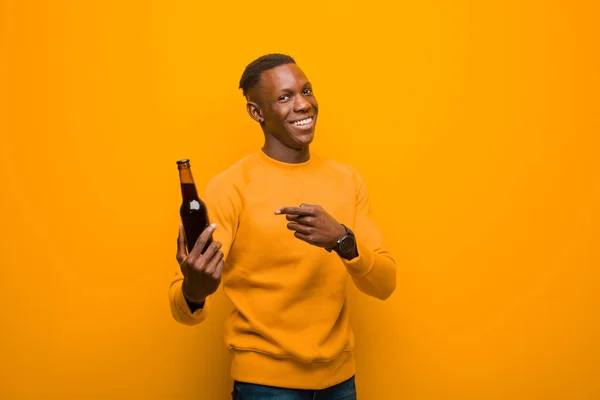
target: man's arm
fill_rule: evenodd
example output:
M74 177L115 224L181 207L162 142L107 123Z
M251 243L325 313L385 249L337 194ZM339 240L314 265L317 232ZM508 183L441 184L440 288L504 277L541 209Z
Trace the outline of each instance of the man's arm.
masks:
M176 321L185 325L193 326L205 320L209 309L209 301L205 300L204 304L200 307L189 303L185 297L182 290L182 286L184 279L184 277L179 267L177 269L176 274L169 287L169 302L172 315Z
M241 200L233 184L221 175L210 180L202 197L207 207L210 221L216 224L217 228L213 234L214 243L220 243L220 251L223 255L222 259L224 264L237 231L238 218L241 208ZM179 263L176 274L169 287L169 300L172 313L175 320L186 325L195 325L205 320L210 309L211 300L209 296L198 295L190 288L182 270L182 261L178 259ZM221 272L219 270L219 281ZM223 264L221 268L225 268Z
M386 247L381 233L372 218L370 212L370 204L367 189L358 172L354 171L355 180L357 189L356 196L356 213L354 227L354 232L356 240L356 256L349 260L340 258L349 272L357 288L361 291L373 297L384 300L388 298L394 291L396 287L396 262Z
M215 224L211 224L201 234L189 254L187 252L187 246L184 229L180 225L177 243L177 253L176 257L180 268L176 271L176 276L170 287L170 303L173 316L177 321L187 325L194 325L206 319L205 300L208 296L216 291L220 284L222 271L224 263L222 259L223 255L219 250L221 243L215 240L205 248L215 229Z
M370 216L368 195L365 186L357 172L353 170L356 190L355 200L356 208L354 226L356 242L356 247L349 258L341 258L359 290L369 295L383 300L388 298L396 288L396 263L383 243L383 239L381 233ZM287 228L294 231L295 237L310 244L330 250L336 247L338 239L345 234L345 227L319 205L302 204L298 207L283 207L275 210L275 215L285 215L288 221Z

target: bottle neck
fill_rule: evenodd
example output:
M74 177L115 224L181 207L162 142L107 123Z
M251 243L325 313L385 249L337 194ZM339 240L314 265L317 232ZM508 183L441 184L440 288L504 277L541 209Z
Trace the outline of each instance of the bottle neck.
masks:
M192 174L189 164L184 164L179 167L179 172L182 195L184 200L189 200L198 199L197 189L196 188Z

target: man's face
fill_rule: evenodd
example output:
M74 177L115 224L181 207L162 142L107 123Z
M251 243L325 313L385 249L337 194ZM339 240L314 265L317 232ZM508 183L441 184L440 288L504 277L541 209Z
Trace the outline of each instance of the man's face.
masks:
M255 97L262 112L264 129L280 142L288 148L302 149L313 141L318 109L318 103L313 93L311 84L299 67L295 64L286 64L263 72L258 86L254 88L251 97Z

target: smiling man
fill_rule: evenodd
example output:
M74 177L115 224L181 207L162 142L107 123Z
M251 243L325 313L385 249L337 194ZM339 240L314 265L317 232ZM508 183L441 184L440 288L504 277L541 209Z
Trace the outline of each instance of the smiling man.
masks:
M207 186L204 196L213 225L201 235L188 255L183 230L179 231L177 257L180 267L170 287L170 303L174 318L183 324L194 325L204 320L210 307L210 297L222 282L224 291L234 308L227 325L227 345L232 354L233 399L347 400L356 398L353 330L350 325L346 289L349 281L366 294L384 301L394 292L396 281L396 265L369 213L369 199L365 185L356 170L313 153L309 149L314 137L318 116L318 104L311 83L292 58L281 54L268 54L247 65L239 84L247 101L246 111L260 126L264 135L264 145L212 179ZM205 246L212 234L213 244Z

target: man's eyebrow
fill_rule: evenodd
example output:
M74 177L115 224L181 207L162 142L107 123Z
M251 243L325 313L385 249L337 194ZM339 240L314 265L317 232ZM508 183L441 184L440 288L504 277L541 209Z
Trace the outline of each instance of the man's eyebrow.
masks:
M290 86L285 86L277 89L277 92L288 92L293 91L292 87ZM306 81L303 85L302 83L302 87L311 86L312 86L312 83L310 81Z

